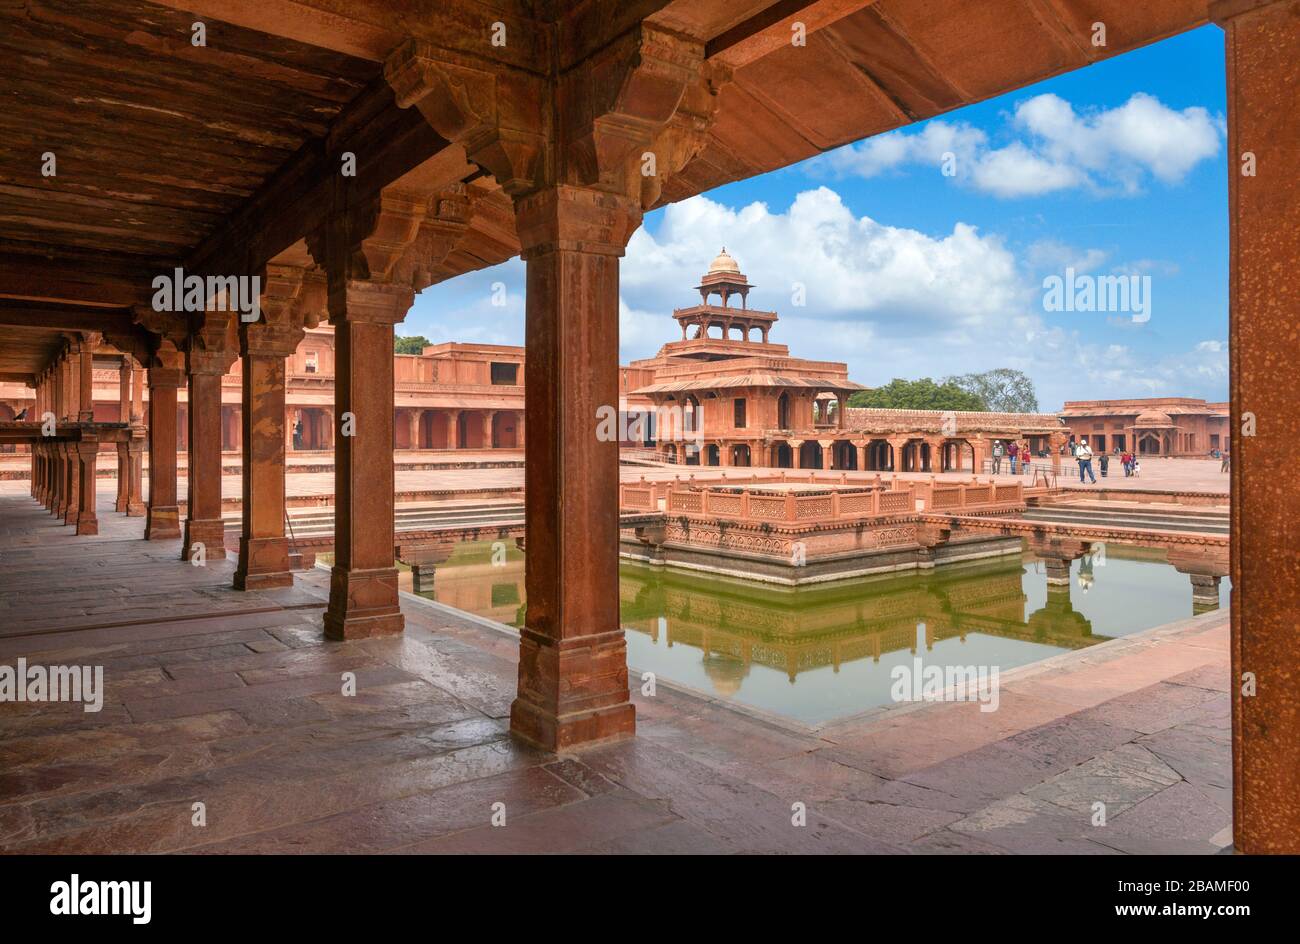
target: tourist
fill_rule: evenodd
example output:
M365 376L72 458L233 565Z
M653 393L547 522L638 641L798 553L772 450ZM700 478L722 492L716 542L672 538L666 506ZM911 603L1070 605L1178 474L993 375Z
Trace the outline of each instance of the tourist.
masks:
M1132 466L1132 476L1137 477L1140 473L1140 460L1134 455Z
M1230 450L1226 448L1222 452L1221 473L1226 473L1230 471Z
M1001 460L1004 453L1004 448L1001 440L995 440L992 449L992 471L995 475L1000 473Z
M1108 477L1108 467L1110 458L1109 454L1103 453L1099 456L1100 473L1102 477Z
M1085 484L1085 472L1092 484L1096 484L1096 479L1092 467L1092 458L1093 454L1086 437L1079 440L1074 456L1079 464L1080 480L1081 484Z
M1013 476L1017 471L1017 460L1019 449L1018 444L1013 440L1009 442L1006 450L1010 463L1010 471Z

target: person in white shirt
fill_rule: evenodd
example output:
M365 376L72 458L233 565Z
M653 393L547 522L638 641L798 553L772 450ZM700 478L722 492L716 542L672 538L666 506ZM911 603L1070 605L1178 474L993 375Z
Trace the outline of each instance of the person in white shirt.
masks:
M1079 464L1080 478L1081 484L1085 484L1085 472L1092 484L1096 484L1096 479L1092 467L1092 460L1093 454L1086 437L1080 440L1075 452L1075 457Z

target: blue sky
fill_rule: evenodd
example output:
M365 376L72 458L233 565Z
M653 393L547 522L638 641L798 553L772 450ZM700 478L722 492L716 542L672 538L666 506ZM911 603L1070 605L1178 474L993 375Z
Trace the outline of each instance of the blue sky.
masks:
M622 265L621 360L652 355L675 334L670 310L692 304L692 286L724 243L755 285L749 304L781 314L772 336L797 356L848 362L852 379L874 387L896 377L940 376L1005 366L1024 370L1035 380L1042 409L1056 410L1065 399L1140 396L1227 397L1227 220L1224 57L1222 31L1211 25L1153 46L656 211L633 237ZM523 343L523 264L517 260L425 290L399 332L444 340ZM1067 265L1081 275L1150 276L1149 321L1125 313L1046 311L1043 278L1064 275ZM491 304L492 284L505 284L506 305Z

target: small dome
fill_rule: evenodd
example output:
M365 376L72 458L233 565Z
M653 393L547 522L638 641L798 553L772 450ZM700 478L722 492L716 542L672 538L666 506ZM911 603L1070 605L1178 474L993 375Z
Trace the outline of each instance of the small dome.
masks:
M707 274L716 274L721 273L740 274L739 266L723 247L721 253L714 259L709 268Z
M1175 425L1168 414L1158 410L1150 410L1141 412L1136 418L1134 424L1135 427L1172 427Z

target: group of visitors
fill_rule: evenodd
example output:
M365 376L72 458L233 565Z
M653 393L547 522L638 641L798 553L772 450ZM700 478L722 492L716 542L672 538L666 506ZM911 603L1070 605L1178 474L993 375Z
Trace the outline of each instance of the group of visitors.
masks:
M995 440L992 447L992 472L1000 475L1003 458L1009 459L1010 472L1013 476L1020 471L1028 475L1030 471L1030 459L1032 455L1027 445L1023 446L1014 440L1005 441Z
M1140 472L1140 462L1136 455L1126 450L1120 454L1120 460L1126 477L1138 476Z

